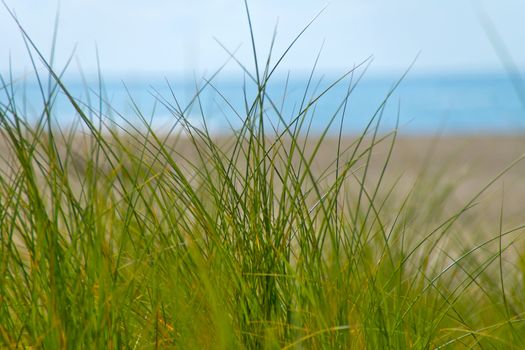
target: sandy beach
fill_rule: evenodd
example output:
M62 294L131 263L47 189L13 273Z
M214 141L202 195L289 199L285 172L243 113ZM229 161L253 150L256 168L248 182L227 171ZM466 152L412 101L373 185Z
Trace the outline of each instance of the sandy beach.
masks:
M451 213L466 204L501 173L506 172L475 200L474 216L480 225L489 223L496 224L499 220L503 205L503 221L509 225L521 223L525 217L525 160L516 161L525 154L525 136L478 135L464 136L456 136L427 137L421 136L402 136L397 139L385 175L384 188L396 182L396 193L406 193L412 189L416 180L421 182L423 186L432 186L422 190L430 194L448 189L452 191L445 202ZM381 172L391 142L390 138L379 143L374 149L369 176L373 184ZM331 139L325 141L320 151L319 168L326 167L325 161L333 159L338 141ZM356 139L347 137L342 144L349 144ZM507 168L516 162L511 168Z
M431 137L417 136L401 136L396 139L389 163L382 182L383 190L395 184L397 194L410 192L416 181L424 180L435 189L427 189L428 193L448 187L453 189L448 204L460 206L467 202L521 156L525 153L525 136L480 135L462 136L452 136ZM525 159L508 169L503 176L490 186L476 202L483 212L483 218L494 220L499 217L502 203L505 221L514 222L525 217ZM314 159L313 168L321 172L331 168L326 177L329 180L335 169L335 161L338 145L337 138L327 138L322 143L317 155ZM391 145L392 136L386 136L384 140L377 143L372 154L367 180L371 185L376 182L382 170ZM190 160L196 155L194 146L183 140L177 140L174 150ZM353 150L358 137L348 136L342 139L340 149L348 151L341 156L341 164ZM3 170L9 164L13 164L12 159L13 154L7 149L4 136L1 141ZM312 146L318 141L312 136L305 144L305 154L310 154ZM357 175L364 168L366 156L355 166ZM361 152L367 148L371 140L365 140L360 147ZM229 138L218 142L228 144ZM78 149L78 155L82 154L82 150Z

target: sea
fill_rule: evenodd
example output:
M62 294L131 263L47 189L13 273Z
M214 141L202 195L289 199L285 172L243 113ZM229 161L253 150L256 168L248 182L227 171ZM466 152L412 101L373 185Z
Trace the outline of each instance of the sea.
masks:
M390 74L381 76L351 75L343 77L324 75L291 77L287 76L272 77L266 86L262 104L265 133L281 133L287 126L294 127L300 126L302 131L310 133L354 134L377 129L381 132L397 131L406 135L489 134L525 134L525 82L519 75L493 74L456 74L434 74L402 77ZM156 130L175 132L188 127L205 128L211 133L226 133L237 130L245 123L248 115L260 115L260 101L256 99L258 92L255 76L231 77L216 77L196 79L166 76L144 76L121 79L92 79L88 81L69 77L63 81L68 92L83 110L84 116L95 122L121 129L143 129L150 125ZM42 119L45 110L43 102L52 96L51 123L62 128L80 127L83 122L63 91L47 78L41 79L40 85L34 77L6 83L0 89L0 101L7 117L12 118L9 107L15 101L17 112L30 124Z

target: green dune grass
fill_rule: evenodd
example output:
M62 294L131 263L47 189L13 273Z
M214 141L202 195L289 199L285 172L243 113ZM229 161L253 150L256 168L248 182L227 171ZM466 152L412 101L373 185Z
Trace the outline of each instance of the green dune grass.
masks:
M244 125L227 136L213 136L205 127L197 128L188 121L187 110L172 97L159 98L159 103L170 110L179 127L167 133L154 130L142 110L135 109L142 125L116 124L105 117L103 99L86 106L72 96L57 70L43 57L22 29L34 61L41 59L48 75L40 84L45 105L39 120L29 123L9 77L2 77L2 92L7 102L0 106L2 161L0 181L0 344L6 348L73 348L288 349L525 348L525 259L519 238L524 226L503 229L503 223L493 223L498 231L480 234L472 221L483 220L483 211L466 219L484 191L519 160L512 164L451 213L450 183L422 173L407 191L400 191L388 171L396 143L396 131L379 133L383 103L361 135L336 138L332 152L320 151L331 127L338 127L345 115L348 95L327 122L324 132L313 134L308 125L324 92L310 96L306 87L304 104L292 117L280 115L280 104L266 93L266 88L282 58L258 62L254 42L255 72L245 69L247 83L256 85L258 93L238 114ZM53 103L58 94L65 95L79 118L67 131L55 122ZM359 78L351 71L333 84L349 84L349 95ZM191 105L198 109L202 88L213 88L213 77L197 91ZM269 124L266 112L280 117L280 126Z

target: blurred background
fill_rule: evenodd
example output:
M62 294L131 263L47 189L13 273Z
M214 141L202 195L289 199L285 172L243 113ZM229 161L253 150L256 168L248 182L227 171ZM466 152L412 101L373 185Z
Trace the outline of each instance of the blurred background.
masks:
M421 134L450 133L522 133L525 125L519 70L525 65L525 32L522 21L525 11L525 3L517 0L491 1L444 0L438 1L401 0L395 1L379 0L287 1L249 1L259 62L264 67L275 30L276 38L273 53L273 63L308 23L319 15L281 63L273 79L272 91L278 99L286 91L290 104L283 109L291 111L304 92L304 85L320 51L314 79L318 92L356 65L362 64L357 72L366 71L350 100L352 121L345 124L345 132L359 131L376 111L391 88L414 61L408 74L392 96L384 114L384 130L394 128L399 114L401 132ZM50 58L54 49L54 67L60 70L72 54L73 58L65 76L71 89L80 95L84 94L85 84L80 78L82 73L89 84L96 85L98 66L104 79L108 102L124 114L130 112L128 91L145 110L153 109L153 96L170 94L166 80L178 94L189 100L203 77L209 77L229 59L228 49L250 70L254 71L253 56L245 7L242 0L151 1L123 0L104 1L100 0L6 0L4 5L12 11L45 57ZM14 81L26 81L24 88L28 97L39 92L31 78L33 69L19 30L5 7L0 10L0 28L2 48L0 52L0 71L5 77L12 73ZM233 104L241 108L243 72L239 65L230 60L213 82ZM206 92L207 114L211 125L219 129L227 125L219 120L228 113L220 100L212 92ZM349 84L340 84L320 102L324 110L336 108ZM170 118L159 110L155 115L156 121ZM53 50L53 35L56 24L58 36ZM320 116L314 123L321 127L326 123ZM316 96L313 87L307 96Z
M488 1L444 0L360 0L306 1L250 0L249 5L260 71L264 69L275 32L271 64L275 64L301 31L316 18L280 63L266 90L287 120L293 120L299 110L340 77L357 66L356 70L324 95L306 116L309 133L321 133L336 115L328 133L337 136L341 124L343 135L359 135L373 117L381 117L380 132L388 133L397 128L400 135L392 163L392 179L418 179L422 170L431 177L429 189L435 189L439 179L457 189L454 193L462 204L525 151L525 90L520 72L525 66L525 32L523 22L525 2L516 0ZM43 110L42 95L22 36L7 8L13 12L34 43L59 72L72 57L64 77L69 91L82 101L92 116L110 124L114 121L125 128L139 128L145 121L162 131L175 130L179 119L167 106L188 105L199 88L212 81L200 95L200 102L185 110L185 117L197 126L205 124L211 133L227 133L241 125L246 114L245 93L250 101L256 94L256 86L235 60L230 60L230 51L253 75L255 71L248 19L243 0L154 0L150 1L126 0L5 0L6 8L0 7L0 71L8 89L0 88L0 102L7 104L7 90L20 101L26 118L39 120ZM505 217L523 217L523 203L525 166L523 162L504 179L508 194ZM57 125L67 125L78 118L65 97L58 92L53 109ZM483 212L485 219L496 223L500 213L503 184L497 184L487 193L495 199L485 202L492 208ZM349 97L343 123L339 124L341 108L349 87L355 87ZM323 160L332 159L336 147L330 139L325 146ZM36 59L37 72L45 88L49 82L43 65ZM279 128L279 120L270 107L267 112L272 127ZM98 74L99 67L103 84L100 90ZM486 220L473 220L482 227Z

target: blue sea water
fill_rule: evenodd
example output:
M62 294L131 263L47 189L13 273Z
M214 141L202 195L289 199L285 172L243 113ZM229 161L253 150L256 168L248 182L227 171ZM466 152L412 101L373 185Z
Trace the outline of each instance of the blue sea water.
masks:
M374 123L381 117L380 130L387 133L397 126L402 134L521 134L525 132L525 109L518 90L508 76L493 74L452 74L407 77L391 92L400 78L395 76L365 76L356 84L357 78L347 78L323 93L338 77L315 77L309 84L306 77L286 79L282 77L276 78L269 83L265 102L266 130L282 130L283 122L289 122L313 100L318 99L305 113L304 131L309 127L311 132L322 132L333 119L329 132L337 132L344 112L343 133L360 133L374 117ZM134 126L140 128L142 123L140 115L158 129L177 128L178 108L185 110L185 115L193 124L201 127L205 123L211 132L224 132L240 127L246 115L246 111L256 94L255 85L247 79L217 78L204 88L197 99L193 99L196 89L206 84L204 80L197 82L179 78L143 78L123 80L105 80L101 91L95 81L86 84L79 80L67 79L66 84L71 94L77 98L94 120L100 117L107 124L114 122L125 127ZM25 109L22 114L36 120L43 110L41 93L36 83L27 81L15 83L13 90L19 110ZM76 113L67 101L63 93L58 93L53 110L56 123L66 125L77 118ZM0 90L0 101L4 106L8 100L4 90ZM344 102L349 86L353 87L346 104Z

